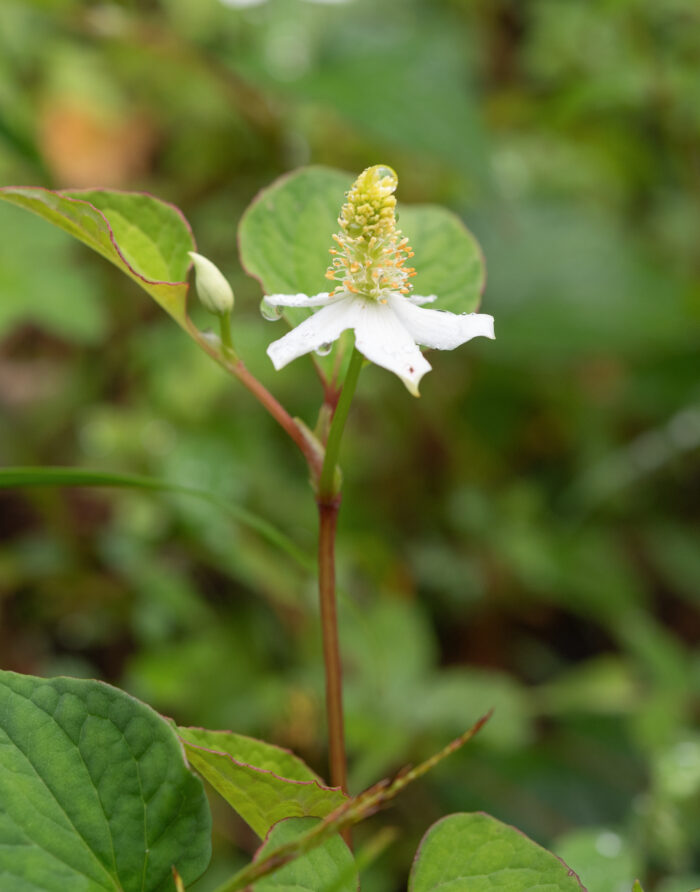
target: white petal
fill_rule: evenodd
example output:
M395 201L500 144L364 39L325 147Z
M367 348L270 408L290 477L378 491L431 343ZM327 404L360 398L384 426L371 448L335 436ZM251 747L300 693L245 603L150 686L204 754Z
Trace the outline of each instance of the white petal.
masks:
M397 374L412 394L418 397L418 385L422 377L431 367L408 332L392 309L389 303L356 300L357 313L354 325L356 336L356 348L369 360Z
M438 299L436 295L423 296L411 294L406 296L398 295L397 293L396 297L403 297L403 299L408 301L411 303L419 306L428 303L432 303Z
M343 292L332 296L328 293L321 293L314 296L308 296L304 294L284 295L285 294L267 295L264 296L264 301L272 306L303 307L313 307L327 305L349 296L347 292Z
M269 345L267 352L276 369L280 369L296 358L312 351L324 344L334 342L344 330L355 327L357 301L347 297L322 308L282 337Z
M417 306L399 296L391 295L388 299L391 307L417 344L436 349L451 350L478 335L494 339L494 318L487 314L467 314L459 315L446 311L426 309Z

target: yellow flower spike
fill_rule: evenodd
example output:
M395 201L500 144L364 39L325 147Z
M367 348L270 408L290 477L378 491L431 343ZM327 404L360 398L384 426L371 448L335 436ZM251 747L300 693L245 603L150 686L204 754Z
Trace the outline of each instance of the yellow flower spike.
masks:
M411 288L407 281L412 272L410 268L402 268L411 251L408 242L396 225L396 199L394 193L398 185L398 177L393 169L385 165L375 165L362 172L349 191L338 221L342 231L332 237L340 247L341 257L335 258L325 277L339 282L333 293L346 290L376 300L381 300L383 293L391 290L406 294L405 288Z

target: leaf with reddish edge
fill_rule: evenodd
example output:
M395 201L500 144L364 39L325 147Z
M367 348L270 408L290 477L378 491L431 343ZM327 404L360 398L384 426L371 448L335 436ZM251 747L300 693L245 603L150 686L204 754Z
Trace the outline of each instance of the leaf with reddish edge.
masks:
M188 223L180 211L174 206L145 193L104 190L54 191L37 187L5 187L0 190L0 199L35 213L84 243L110 261L146 290L181 326L192 334L186 318L187 274L191 264L188 252L197 249Z
M239 892L262 878L271 874L340 833L345 829L363 820L385 806L407 786L427 773L439 763L470 741L490 718L489 712L477 721L473 726L434 755L410 770L402 772L392 781L382 781L354 798L348 799L332 813L295 838L263 852L259 851L255 860L218 888L215 892Z
M277 746L227 731L213 731L197 728L178 728L178 733L183 744L190 764L209 782L260 837L264 838L274 824L286 818L311 816L321 818L330 814L349 799L340 789L326 787L319 777L299 758L289 751Z
M575 872L554 855L537 844L520 831L484 813L462 813L445 817L430 828L420 843L409 879L408 892L433 892L439 888L443 892L550 892L586 892Z

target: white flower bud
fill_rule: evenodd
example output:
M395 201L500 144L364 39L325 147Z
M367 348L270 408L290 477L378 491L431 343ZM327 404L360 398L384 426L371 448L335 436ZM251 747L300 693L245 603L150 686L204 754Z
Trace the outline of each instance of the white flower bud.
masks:
M234 304L234 294L228 282L216 265L205 257L195 252L188 252L194 263L196 288L198 296L201 302L208 311L219 316L224 316L232 311Z

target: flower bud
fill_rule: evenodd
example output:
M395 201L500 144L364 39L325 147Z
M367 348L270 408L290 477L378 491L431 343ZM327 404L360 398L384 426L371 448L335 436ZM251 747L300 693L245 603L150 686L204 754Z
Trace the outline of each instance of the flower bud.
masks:
M219 269L207 258L195 252L188 252L194 263L195 273L196 291L201 302L208 311L219 316L224 316L232 311L234 304L234 294L229 284Z

